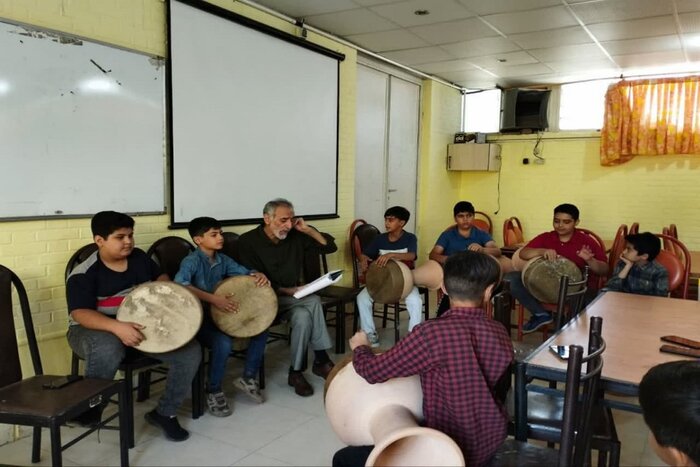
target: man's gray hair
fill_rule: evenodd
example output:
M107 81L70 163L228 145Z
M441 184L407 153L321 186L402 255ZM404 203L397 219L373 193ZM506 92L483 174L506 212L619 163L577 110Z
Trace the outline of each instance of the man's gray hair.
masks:
M274 217L275 212L278 207L286 207L294 210L293 204L289 201L283 198L276 198L266 203L263 210L263 215L267 214L272 217Z

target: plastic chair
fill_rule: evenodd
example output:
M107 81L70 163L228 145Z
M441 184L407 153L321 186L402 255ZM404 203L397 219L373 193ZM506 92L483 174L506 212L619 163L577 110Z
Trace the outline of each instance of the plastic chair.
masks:
M611 275L616 265L619 260L621 253L625 250L626 242L625 238L628 234L628 229L626 224L621 224L618 228L614 238L609 252L608 253L608 263L609 275Z
M523 246L525 242L521 223L517 217L510 217L504 221L503 228L503 247L516 247Z
M221 252L233 259L238 263L240 259L239 250L237 247L239 236L237 233L231 232L223 232L224 244Z
M691 258L690 253L684 244L679 240L668 235L660 234L654 234L660 238L664 247L655 259L658 262L667 269L669 277L669 291L671 296L686 299L688 298L689 279L691 268Z
M485 213L481 211L475 211L475 216L472 224L481 230L488 232L491 236L493 233L493 226L491 218Z
M48 390L44 387L62 376L44 375L27 295L25 288L19 277L9 269L0 265L0 353L3 357L0 369L0 424L14 424L33 427L32 462L40 462L41 428L48 428L50 433L52 465L62 466L62 451L100 428L111 428L105 424L119 417L120 461L122 466L128 466L128 424L126 398L127 391L124 381L111 381L100 379L80 379L62 388ZM61 440L61 426L75 417L84 413L96 405L109 401L115 394L119 397L118 412L102 420L99 425L88 430L64 446ZM35 376L23 379L13 315L12 294L13 285L17 296Z
M631 224L631 225L628 232L630 234L638 234L639 232L639 223L637 222L635 222Z
M506 440L496 453L489 464L491 466L520 466L525 465L578 466L589 465L591 444L593 436L592 421L593 413L600 410L601 402L600 379L602 374L603 362L602 355L607 347L601 335L602 317L591 317L591 330L588 355L584 358L582 346L575 345L570 346L563 403L563 416L556 438L559 445L559 450L527 443L528 434L527 425L527 394L524 398L516 393L515 409L519 422L517 427L525 426L524 432L518 427L515 440ZM527 385L527 391L541 390L550 391L549 389L534 385ZM525 364L519 363L516 370L524 378ZM586 363L586 372L582 375L583 363Z
M365 285L365 276L360 269L360 257L363 251L380 232L375 226L368 224L363 220L355 220L351 226L355 228L351 232L351 252L353 267L353 281L355 288L360 289ZM394 326L395 342L398 342L400 335L400 319L399 315L401 311L406 309L399 303L392 304L384 304L383 314L379 315L374 315L382 318L382 327L385 328L388 320L394 322ZM423 295L424 320L429 319L429 289L422 287L418 287L419 293ZM356 310L353 326L356 331L359 312ZM388 317L388 310L391 306L394 311L392 319Z

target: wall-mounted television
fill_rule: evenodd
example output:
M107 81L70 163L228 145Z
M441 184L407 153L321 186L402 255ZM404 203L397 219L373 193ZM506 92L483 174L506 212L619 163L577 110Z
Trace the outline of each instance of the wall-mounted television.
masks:
M500 132L512 132L525 130L538 131L544 130L548 127L547 112L550 90L542 90L520 89L517 88L504 90L501 102L501 119Z

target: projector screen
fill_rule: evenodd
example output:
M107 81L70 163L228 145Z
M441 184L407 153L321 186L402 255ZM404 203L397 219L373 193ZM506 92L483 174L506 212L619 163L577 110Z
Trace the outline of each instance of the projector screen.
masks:
M169 111L171 130L171 219L173 226L181 226L197 216L212 216L227 224L251 223L260 219L265 202L282 196L294 203L296 214L314 218L337 217L338 114L339 63L345 56L207 3L190 0L171 0L169 4Z

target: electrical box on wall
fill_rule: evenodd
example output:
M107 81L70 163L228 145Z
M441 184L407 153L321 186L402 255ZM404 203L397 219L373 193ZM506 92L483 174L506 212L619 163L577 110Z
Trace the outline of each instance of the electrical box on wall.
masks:
M487 144L467 143L465 144L448 144L447 159L447 170L462 171L497 171L500 169L501 159L500 155L501 151L500 145L496 144Z

